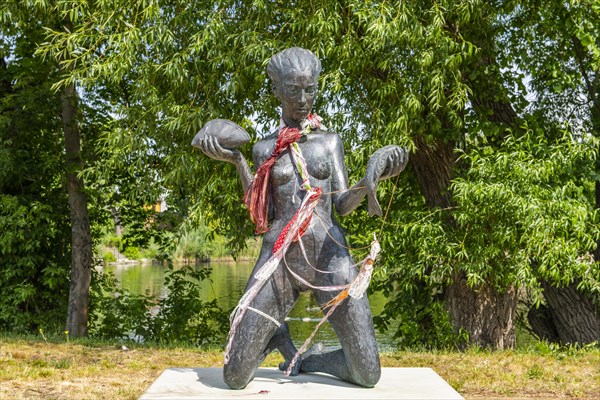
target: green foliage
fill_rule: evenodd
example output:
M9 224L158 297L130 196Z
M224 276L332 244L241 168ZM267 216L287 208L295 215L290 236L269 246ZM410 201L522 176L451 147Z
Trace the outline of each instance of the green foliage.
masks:
M240 201L242 195L234 167L203 157L189 145L194 134L211 118L228 118L246 127L255 140L278 124L277 102L270 94L264 67L272 53L294 45L312 49L322 59L321 96L314 110L325 117L326 126L344 137L351 183L360 180L369 156L380 145L400 143L421 154L431 152L430 163L454 163L435 156L440 146L450 143L461 155L452 172L452 185L441 189L453 201L444 209L434 208L425 187L438 177L428 176L416 165L395 182L381 183L379 190L382 204L391 204L385 223L372 220L362 208L344 221L354 247L366 246L376 231L384 248L374 285L391 296L385 318L401 318L399 341L452 347L462 338L449 336L450 326L441 302L454 273L464 272L471 286L492 284L498 291L515 282L538 294L540 278L559 286L577 280L588 293L598 292L598 266L589 256L598 240L598 215L593 206L593 187L600 173L596 138L600 137L600 59L599 42L600 10L596 1L484 2L479 0L404 2L395 1L309 2L243 2L137 1L90 2L56 1L7 2L0 7L0 18L4 31L16 38L19 49L35 50L68 71L58 78L52 65L11 63L16 72L8 81L27 82L36 77L53 75L8 114L26 132L30 122L23 117L40 98L56 98L46 89L76 83L84 86L89 110L111 110L100 129L86 129L87 153L92 161L83 174L94 200L92 208L98 221L114 208L128 228L120 248L146 248L152 237L161 257L171 254L178 235L182 254L204 258L217 237L231 238L230 244L240 251L254 230ZM28 165L52 166L49 180L34 174L35 185L59 187L55 164L59 151L48 126L27 136L33 139L17 145L16 136L1 137L9 152L0 148L0 178L17 190L32 172ZM171 209L158 217L144 207L166 193ZM47 21L43 41L36 23L26 24L36 35L15 35L23 21ZM57 120L50 107L39 107L32 124ZM51 150L42 158L26 148L30 142ZM4 107L21 98L11 94L2 98ZM67 31L57 21L68 17L74 26ZM240 149L249 157L250 145ZM209 233L200 226L208 221Z
M117 261L117 259L113 253L114 252L109 251L105 251L102 256L103 261L105 264L108 263Z
M0 329L24 332L36 332L41 327L54 328L65 321L70 258L69 245L70 230L65 217L68 213L67 202L62 186L61 171L64 162L61 150L63 143L60 133L60 97L50 90L51 80L57 77L52 63L34 55L36 48L35 43L41 42L43 34L41 26L36 22L22 28L20 34L15 34L16 26L6 26L0 21L0 294Z
M145 337L149 337L158 342L171 342L181 340L190 341L197 345L213 343L222 343L229 326L228 314L219 308L215 300L208 302L199 301L199 289L196 282L209 278L210 270L202 268L187 266L174 271L171 266L165 280L165 286L170 294L158 303L159 309L157 314L149 325Z
M508 136L498 151L485 148L462 154L462 158L470 167L464 178L456 179L453 184L454 197L458 207L454 215L464 236L460 243L452 243L451 256L461 261L460 269L466 272L471 283L492 282L501 287L513 282L534 289L538 287L538 280L544 279L560 286L584 279L582 285L594 292L600 292L600 277L590 255L600 237L599 214L593 208L591 187L587 184L594 160L597 142L590 137L582 143L575 142L568 132L556 141L548 141L541 130L529 130L520 137Z
M436 300L435 296L431 296L430 290L423 285L416 281L409 291L402 290L395 293L394 297L390 298L381 315L374 317L374 322L380 332L389 330L395 325L394 337L399 348L410 349L436 349L455 350L465 348L468 341L468 332L461 330L457 334L447 311L442 301Z
M45 26L56 23L56 18L43 7L29 8L33 4L8 1L0 5L0 187L2 224L0 238L4 245L0 259L2 303L2 321L0 325L5 329L24 331L36 331L41 326L51 328L64 324L68 294L71 253L68 199L66 195L65 145L61 115L61 95L50 88L59 78L60 69L55 61L36 54L37 47L43 40ZM83 101L79 122L82 136L91 143L104 120L100 117L103 107L90 108ZM102 219L101 211L92 207L91 218L95 221ZM89 155L93 146L84 146L84 154ZM92 191L89 198L95 198Z
M124 251L123 253L128 259L133 260L137 260L141 259L141 255L140 250L138 247L134 246L127 246Z
M69 255L66 249L64 226L60 220L55 220L56 216L50 207L37 201L25 202L22 198L1 194L0 199L0 276L0 329L24 332L36 331L40 327L54 327L62 323L66 309L66 295L68 284L68 265Z
M455 179L452 185L454 207L450 210L422 211L419 199L405 190L398 189L396 201L404 206L390 214L390 229L397 229L398 234L382 236L383 253L378 264L382 267L375 275L374 289L383 291L390 298L381 317L374 320L380 329L386 329L398 324L396 335L401 345L413 346L418 343L431 347L450 347L461 344L462 334L455 335L443 307L444 291L456 271L464 271L471 285L493 284L500 291L510 285L525 286L537 302L541 301L539 280L544 280L558 286L578 282L582 291L600 294L600 273L591 256L600 235L598 213L592 206L593 186L589 184L597 143L591 136L579 144L567 133L555 140L547 140L541 130L528 129L524 135L507 137L499 148L475 147L461 154L461 166L467 171L462 178ZM448 223L450 214L455 219ZM350 226L351 231L361 228Z
M200 260L208 260L212 254L215 247L214 237L212 242L207 239L208 232L208 228L201 224L198 228L189 230L189 231L183 233L179 238L176 249L174 254L174 258L180 258Z
M90 322L90 334L104 338L129 338L163 344L174 343L189 343L197 346L211 344L222 344L228 328L229 319L227 313L220 309L215 300L208 302L201 301L198 283L205 279L209 279L210 270L188 266L176 270L170 265L165 277L166 296L155 300L149 295L132 295L118 286L113 276L97 273L94 279L91 305L93 310Z
M70 2L56 2L56 11L61 15L76 15L72 32L49 29L47 41L39 48L42 54L58 57L71 72L60 83L77 82L108 97L119 119L103 129L100 153L105 160L102 169L89 169L86 173L87 180L111 182L115 174L120 176L119 195L128 198L154 200L157 188L166 187L169 201L182 215L209 220L218 233L235 240L232 244L241 249L253 230L240 201L241 195L233 167L213 161L194 152L189 144L192 137L208 119L225 116L247 127L253 136L264 135L278 120L275 101L272 97L263 67L273 53L291 45L305 46L314 50L323 61L322 98L315 110L323 115L332 107L336 112L325 120L330 128L346 135L348 149L361 147L360 158L353 156L351 168L358 172L374 148L393 142L410 145L409 135L424 133L430 137L448 136L441 128L447 120L460 126L468 91L459 74L460 64L474 55L475 47L446 29L449 24L460 25L477 18L477 2L470 1L420 4L355 2L351 4L297 4L292 8L282 4L257 5L243 2L219 2L215 7L197 3L152 1L116 3L107 8L103 3L83 6ZM259 133L250 122L250 118L265 127ZM115 16L114 8L128 10ZM242 150L249 155L249 146Z
M513 51L506 53L504 64L518 63L520 69L530 76L531 91L535 92L536 98L532 105L546 120L565 122L576 128L582 127L596 136L600 137L600 103L597 96L600 91L600 8L595 0L569 1L528 2L521 4L510 2L507 22L512 28L506 30L505 45Z
M590 343L585 345L576 344L576 343L562 345L554 343L549 343L545 341L541 341L535 344L532 350L536 353L543 355L553 355L556 359L561 360L567 357L572 357L592 351L598 351L600 348L600 344L597 342Z
M101 238L101 244L106 246L115 248L120 249L122 249L123 242L122 240L122 236L118 236L115 234L110 233Z
M89 332L91 335L106 338L126 337L134 331L135 327L144 323L146 315L152 305L151 298L144 296L136 296L130 295L124 290L119 287L113 275L105 275L100 272L94 271L90 296L90 307Z
M148 243L148 244L146 248L140 250L140 252L141 258L149 260L162 260L166 258L161 254L161 247L156 243L152 240Z

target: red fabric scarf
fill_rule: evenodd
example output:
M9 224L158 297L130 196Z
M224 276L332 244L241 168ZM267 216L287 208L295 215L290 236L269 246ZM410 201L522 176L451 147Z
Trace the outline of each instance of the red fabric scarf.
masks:
M269 195L271 170L277 159L291 144L299 140L301 136L301 132L299 128L294 128L284 125L280 129L274 150L270 156L260 165L250 186L244 197L243 201L249 211L251 220L256 224L256 234L260 234L265 233L268 229L268 215ZM311 114L307 118L314 126L318 127L320 118Z
M280 130L275 147L271 155L260 165L250 186L244 197L244 202L249 211L251 219L256 225L256 234L262 234L268 230L268 212L270 181L270 177L272 168L280 154L287 149L289 145L297 141L301 136L300 130L296 128L285 127Z

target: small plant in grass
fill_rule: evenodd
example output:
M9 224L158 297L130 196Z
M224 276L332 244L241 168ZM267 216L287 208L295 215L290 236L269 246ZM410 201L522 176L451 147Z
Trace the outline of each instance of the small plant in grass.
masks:
M566 357L571 357L583 353L597 349L600 349L600 342L594 342L584 345L575 343L563 344L552 343L545 341L541 341L536 343L534 350L536 352L543 355L553 355L556 359L560 360Z
M48 343L46 336L45 337L44 332L42 328L39 328L39 332L45 342Z
M58 369L67 369L71 367L71 360L66 358L61 358L63 359L56 360L51 363L52 367Z
M530 379L540 379L543 377L544 373L543 369L539 365L535 364L527 371L527 377Z

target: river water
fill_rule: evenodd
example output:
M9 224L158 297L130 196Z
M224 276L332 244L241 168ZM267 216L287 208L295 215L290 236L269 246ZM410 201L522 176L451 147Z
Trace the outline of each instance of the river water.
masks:
M235 306L242 295L246 283L254 264L250 262L213 262L209 264L212 271L210 279L201 282L201 292L204 297L200 300L207 301L215 299L222 309L229 310ZM130 264L126 265L109 265L104 267L105 272L112 272L123 287L133 294L148 294L156 297L165 296L164 279L166 269L163 265L145 264ZM310 293L303 293L289 316L289 326L292 337L296 345L300 346L310 334L323 315L318 305ZM320 341L330 347L339 346L336 335L328 323L324 323L315 337L314 342ZM383 309L385 298L381 293L373 293L369 298L373 315L378 315ZM394 348L392 334L387 332L382 334L376 332L378 344L381 350L388 350Z

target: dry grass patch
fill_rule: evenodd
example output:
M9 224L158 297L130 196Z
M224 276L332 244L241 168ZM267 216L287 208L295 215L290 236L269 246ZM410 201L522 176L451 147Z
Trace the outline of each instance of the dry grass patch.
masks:
M165 368L195 365L206 367L219 366L222 362L222 355L218 352L208 352L191 349L164 349L134 348L125 352L119 347L104 346L94 347L78 344L16 341L0 344L0 363L3 367L0 373L0 399L107 399L137 399Z
M383 355L382 362L385 366L412 367L431 367L466 398L484 398L563 399L600 399L600 351L594 350L569 356L555 355L543 355L510 351L496 352L436 353L396 353Z
M222 355L221 351L207 351L189 348L166 349L162 348L134 347L127 352L116 346L96 346L77 343L48 343L29 340L0 340L0 399L137 399L160 374L165 368L180 367L222 367ZM464 353L411 352L386 353L382 355L382 364L387 367L431 367L467 398L532 399L600 399L600 351L593 350L568 356L544 355L508 351L495 353L471 351ZM265 366L276 366L281 359L279 355L272 355L265 361Z

